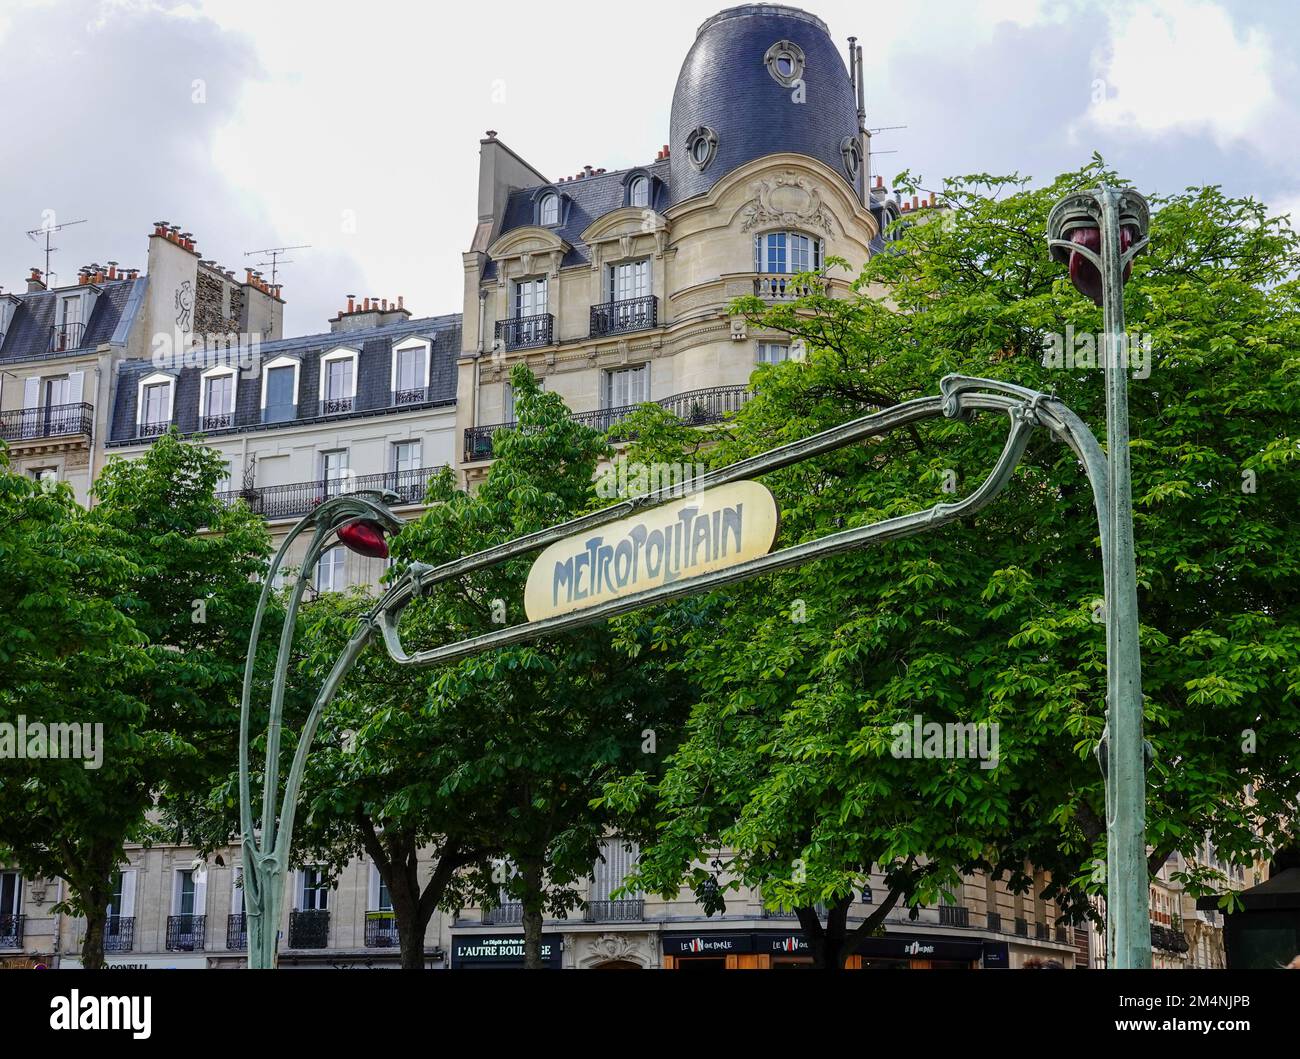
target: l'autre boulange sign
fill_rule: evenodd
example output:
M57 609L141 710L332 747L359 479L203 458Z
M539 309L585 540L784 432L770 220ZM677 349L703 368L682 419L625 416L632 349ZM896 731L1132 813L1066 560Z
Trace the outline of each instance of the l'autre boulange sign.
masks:
M534 621L602 604L632 594L723 569L767 554L775 540L779 519L776 501L765 485L740 480L699 493L553 544L543 551L530 570L525 592L527 618Z

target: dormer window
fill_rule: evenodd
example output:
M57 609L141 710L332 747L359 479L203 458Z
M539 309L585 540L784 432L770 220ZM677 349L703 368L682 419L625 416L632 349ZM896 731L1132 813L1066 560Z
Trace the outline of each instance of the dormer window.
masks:
M344 413L353 411L356 396L358 357L357 350L342 348L330 352L321 358L320 383L321 414L326 415Z
M51 341L51 353L77 349L81 347L84 334L84 316L85 300L82 292L61 296L58 302L56 320L52 330Z
M172 420L175 379L168 374L159 372L148 375L140 380L137 391L137 434L143 438L163 434L169 427Z
M234 425L235 400L237 385L237 370L228 366L217 366L204 371L201 376L200 397L200 428L205 431L228 429Z
M558 225L559 221L560 207L558 193L548 192L538 200L538 224L545 227Z
M297 416L298 390L300 363L296 358L281 356L263 365L261 399L262 421L266 423L293 421Z
M693 165L702 172L712 160L716 152L718 141L718 136L712 128L705 126L695 128L688 136L686 145L688 155Z
M430 380L430 341L412 338L394 345L390 384L394 405L417 404L428 400Z
M628 189L628 205L634 207L648 207L650 203L650 179L643 175L638 175L629 182Z

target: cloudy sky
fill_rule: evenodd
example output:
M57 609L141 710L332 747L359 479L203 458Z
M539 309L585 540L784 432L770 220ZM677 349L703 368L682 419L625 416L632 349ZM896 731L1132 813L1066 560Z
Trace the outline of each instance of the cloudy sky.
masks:
M308 243L284 269L287 335L323 330L347 293L404 298L417 315L460 310L461 258L474 230L478 139L489 128L552 179L589 165L613 169L650 161L666 139L673 82L698 25L726 0L662 0L652 5L573 0L558 6L503 0L486 3L300 0L0 0L0 97L5 101L5 146L0 174L0 285L13 290L43 255L23 234L48 219L89 221L58 234L53 268L65 284L90 260L142 266L151 222L164 218L194 233L202 254L242 273L250 249ZM891 176L906 167L935 185L946 173L1016 172L1042 178L1082 164L1095 149L1148 193L1213 182L1300 216L1300 13L1290 0L938 0L907 6L809 0L839 42L854 34L864 42L869 125L907 127L878 135L874 170Z

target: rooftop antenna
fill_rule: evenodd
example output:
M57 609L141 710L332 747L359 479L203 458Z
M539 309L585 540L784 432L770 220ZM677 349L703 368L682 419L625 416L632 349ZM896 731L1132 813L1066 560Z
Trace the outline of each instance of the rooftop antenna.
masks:
M50 271L50 255L60 248L51 245L51 237L52 233L77 224L88 223L85 219L55 224L45 224L38 228L26 231L29 240L36 241L38 235L44 235L45 239L44 253L45 259L44 274L48 282Z
M270 265L271 269L271 278L270 282L273 287L276 283L279 264L293 263L292 259L281 260L281 255L293 250L310 248L310 244L301 244L301 245L267 248L246 252L243 256L269 255L271 260L255 262L255 265L261 266Z

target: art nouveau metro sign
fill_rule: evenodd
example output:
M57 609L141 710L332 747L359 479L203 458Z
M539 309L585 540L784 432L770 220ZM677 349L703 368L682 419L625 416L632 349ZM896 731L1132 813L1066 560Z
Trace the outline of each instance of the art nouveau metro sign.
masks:
M775 542L779 519L777 503L767 487L752 481L735 481L556 542L545 549L532 566L525 589L525 611L530 621L561 615L730 567L766 555Z

